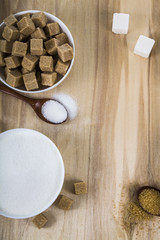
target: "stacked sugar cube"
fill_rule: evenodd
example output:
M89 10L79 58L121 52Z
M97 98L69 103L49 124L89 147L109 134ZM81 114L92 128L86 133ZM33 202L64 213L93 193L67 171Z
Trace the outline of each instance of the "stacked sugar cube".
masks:
M155 40L142 35L140 35L138 39L134 49L134 53L145 58L148 58L154 45L155 41ZM129 14L119 13L114 13L113 16L112 32L116 33L117 34L126 34L128 33L129 21Z
M28 13L21 16L17 19L14 15L11 15L4 20L5 26L2 34L3 40L0 40L0 66L5 68L6 78L6 82L13 87L20 87L25 86L25 90L34 90L39 88L52 86L57 80L57 75L64 76L69 68L70 62L73 57L73 48L69 45L69 41L67 35L61 31L59 24L55 22L49 23L48 24L46 15L42 12L39 12L32 15L32 16Z

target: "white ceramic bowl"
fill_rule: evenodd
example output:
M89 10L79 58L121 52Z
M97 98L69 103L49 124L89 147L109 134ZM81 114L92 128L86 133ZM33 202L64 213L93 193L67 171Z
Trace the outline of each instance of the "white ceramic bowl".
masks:
M69 30L65 24L58 18L51 14L47 12L44 12L46 15L48 19L48 22L57 22L60 26L61 30L67 34L69 40L69 44L73 47L73 54L74 56L66 73L63 77L59 77L58 82L52 86L41 90L28 91L16 88L13 87L6 83L5 78L4 69L2 68L0 68L0 80L6 85L10 88L17 91L21 93L38 93L45 92L56 87L57 86L62 82L64 81L64 80L68 75L72 67L74 61L75 53L75 46L73 38ZM30 13L32 14L41 11L35 10L29 10L25 11L19 12L15 14L14 13L15 17L17 17L26 13ZM0 25L0 36L2 36L2 34L5 24L2 22Z
M9 130L0 134L0 147L1 151L0 164L0 173L1 171L0 180L0 215L11 218L22 219L32 217L44 211L51 206L58 196L63 185L64 179L64 166L62 157L58 149L50 139L41 133L34 130L21 128Z

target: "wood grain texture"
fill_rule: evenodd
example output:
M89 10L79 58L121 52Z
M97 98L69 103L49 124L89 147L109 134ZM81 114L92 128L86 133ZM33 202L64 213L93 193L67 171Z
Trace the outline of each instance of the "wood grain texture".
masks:
M160 0L120 0L56 0L43 0L37 1L1 0L0 21L9 14L28 9L37 9L50 12L60 18L69 28L75 41L76 49L76 56L72 71L64 82L54 90L35 97L50 97L56 92L62 91L70 94L77 100L79 107L79 113L76 119L60 126L52 126L40 121L29 106L22 102L9 96L0 93L0 132L10 129L20 127L34 129L46 135L57 145L63 156L65 167L65 181L62 192L74 200L73 208L69 211L65 212L57 208L55 203L45 213L49 220L45 228L38 231L29 220L16 220L0 217L0 240L46 240L50 239L59 240L122 240L126 239L141 240L160 240L160 221L155 218L153 222L133 226L130 232L126 232L121 226L121 204L123 200L137 185L150 184L160 186L160 147L160 96L160 29L159 25L160 11ZM154 38L156 43L149 59L144 59L133 54L133 48L140 34ZM112 18L114 12L130 13L130 25L128 35L116 35L111 32ZM76 180L84 180L88 185L88 195L80 196L73 195L72 183Z

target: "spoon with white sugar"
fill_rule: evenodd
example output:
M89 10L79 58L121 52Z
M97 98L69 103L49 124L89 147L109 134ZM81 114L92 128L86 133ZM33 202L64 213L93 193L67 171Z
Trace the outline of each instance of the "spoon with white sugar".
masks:
M60 124L66 121L68 116L66 108L60 103L58 101L46 98L44 99L37 99L29 98L20 94L15 91L4 86L0 85L0 92L2 92L10 95L22 100L23 101L27 103L31 106L38 116L40 118L44 121L51 124Z

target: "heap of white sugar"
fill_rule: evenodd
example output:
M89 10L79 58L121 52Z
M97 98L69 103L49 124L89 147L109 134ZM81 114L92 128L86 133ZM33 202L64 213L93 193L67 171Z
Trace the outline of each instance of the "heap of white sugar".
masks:
M63 105L56 101L52 100L49 100L43 104L41 111L44 117L49 121L53 123L61 123L67 119L67 112Z
M65 107L68 113L68 117L71 121L73 119L77 116L78 110L77 102L69 95L61 92L59 93L57 93L53 95L53 99L54 99L63 104Z
M4 134L0 134L0 173L0 211L8 215L15 217L27 217L33 215L37 215L40 211L44 211L45 208L51 204L57 195L62 185L63 174L64 174L60 157L57 151L48 138L38 132L24 129L17 129L9 131Z

